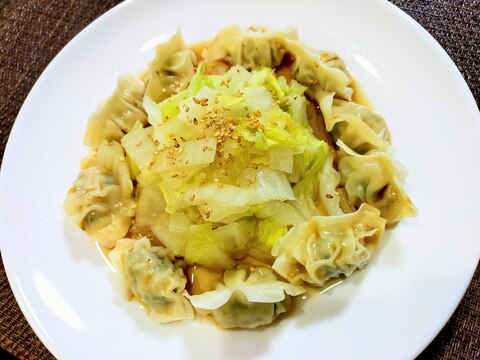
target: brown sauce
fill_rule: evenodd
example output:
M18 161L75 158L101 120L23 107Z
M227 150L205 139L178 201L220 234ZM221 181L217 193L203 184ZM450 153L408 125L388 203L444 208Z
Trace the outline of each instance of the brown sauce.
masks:
M223 276L223 271L209 269L205 267L198 265L194 265L187 268L187 290L190 295L198 295L208 291L214 290L215 283L220 281Z
M306 108L308 122L312 129L314 134L318 139L323 140L331 147L334 147L335 143L333 137L326 129L324 119L322 114L317 104L309 100L308 99L307 104L307 110Z
M222 61L214 61L207 63L205 59L205 53L208 48L212 42L212 40L206 40L194 44L189 47L194 53L196 57L198 63L202 63L206 63L205 69L205 74L210 75L222 75L226 73L230 69L230 65L229 65Z
M266 262L252 256L248 255L243 258L236 261L237 265L245 265L251 267L261 267L270 268L273 263L273 261L269 263Z
M284 76L286 80L288 84L293 79L292 66L294 59L290 54L285 54L284 58L282 60L281 64L275 69L275 73L277 77Z
M352 101L358 104L363 105L372 109L373 109L372 105L368 97L366 96L357 80L353 78L352 84L351 82L350 86L353 90Z
M196 57L198 62L200 62L204 60L203 54L204 50L208 49L208 48L212 42L212 40L206 40L194 44L189 47L194 53Z
M306 292L303 294L294 298L296 300L293 304L297 304L304 301L313 296L316 296L321 294L333 288L343 282L344 278L345 277L340 277L332 279L331 279L326 282L323 286L319 287L304 285Z

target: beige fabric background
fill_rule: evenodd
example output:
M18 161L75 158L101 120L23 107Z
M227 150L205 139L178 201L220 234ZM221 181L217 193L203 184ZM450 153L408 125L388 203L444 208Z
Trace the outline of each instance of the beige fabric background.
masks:
M62 0L0 0L0 161L1 161L8 136L13 123L23 101L43 70L65 44L80 31L96 18L119 2L115 0L88 1ZM459 68L470 87L478 104L480 99L480 0L417 0L413 1L393 0L392 2L408 13L430 32L447 51ZM480 359L480 271L479 267L465 296L449 322L425 351L420 355L419 359ZM49 359L54 358L35 335L23 316L13 296L0 257L0 347L20 359Z

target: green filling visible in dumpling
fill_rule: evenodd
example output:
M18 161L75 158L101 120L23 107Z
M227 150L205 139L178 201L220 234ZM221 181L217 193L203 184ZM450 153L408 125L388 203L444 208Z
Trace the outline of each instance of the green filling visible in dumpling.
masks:
M276 242L271 253L277 258L272 268L291 283L297 284L305 282L318 286L322 286L330 279L341 275L350 276L354 270L363 268L370 258L373 246L383 233L386 221L381 217L378 209L363 203L359 210L350 214L334 216L314 216L309 221L295 226L283 237Z
M241 268L234 270L226 271L224 275L224 283L217 283L215 290L209 291L199 295L189 296L192 305L205 314L210 314L222 328L253 328L271 323L278 315L288 310L290 304L291 296L298 296L305 291L302 287L283 282L278 280L271 269L260 267L247 269Z
M248 302L246 298L242 293L236 292L225 305L213 311L213 317L220 326L224 328L253 328L271 323L279 314L275 313L275 303L256 303Z
M114 247L117 241L126 235L130 227L134 215L135 201L133 197L133 186L125 160L123 148L119 143L103 140L100 144L93 163L86 162L88 167L82 170L73 185L69 195L66 199L64 205L65 210L74 220L78 225L103 246L110 248Z
M124 256L123 268L120 270L125 272L125 279L133 294L153 312L152 316L160 322L169 322L184 319L189 319L193 318L193 310L189 302L183 295L187 281L182 269L176 268L168 257L164 248L158 247L151 247L150 242L147 237L136 241Z
M342 178L341 184L344 185L350 201L357 207L363 203L367 203L375 207L381 211L381 216L386 219L388 224L393 224L406 217L415 216L417 211L411 200L403 188L400 180L403 174L401 172L403 169L386 153L374 150L370 151L364 155L358 154L340 141L337 143L341 146L339 166L339 171Z
M143 82L135 76L131 74L125 74L118 79L117 87L111 96L101 103L97 110L90 117L84 139L84 143L89 146L95 147L99 146L102 140L113 141L111 140L120 141L124 134L131 130L136 122L147 123L147 116L142 105L142 101L145 91L145 86Z
M217 61L222 61L226 62L230 65L241 65L250 70L256 67L267 67L274 68L280 64L286 52L284 45L285 38L293 39L297 39L297 35L295 30L291 30L283 32L274 32L258 28L250 28L244 32L238 25L233 25L225 28L220 31L208 49L207 64L211 64Z
M194 53L185 46L181 33L177 32L169 41L164 44L158 45L156 51L156 55L152 62L149 64L147 78L148 83L146 88L145 95L157 103L177 93L186 88L195 72L196 58Z

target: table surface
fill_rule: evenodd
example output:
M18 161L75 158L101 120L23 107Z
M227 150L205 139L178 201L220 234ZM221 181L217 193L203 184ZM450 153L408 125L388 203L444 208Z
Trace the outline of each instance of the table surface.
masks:
M119 2L115 0L0 0L0 83L3 88L0 94L0 164L11 127L24 100L37 79L48 64L68 41L96 18ZM413 0L392 0L392 2L410 15L431 33L447 52L458 67L470 87L478 105L480 101L480 0ZM445 327L417 359L480 359L480 267L477 267L474 277L462 301ZM21 359L53 359L53 357L36 336L26 321L15 300L7 280L2 260L0 256L0 348Z

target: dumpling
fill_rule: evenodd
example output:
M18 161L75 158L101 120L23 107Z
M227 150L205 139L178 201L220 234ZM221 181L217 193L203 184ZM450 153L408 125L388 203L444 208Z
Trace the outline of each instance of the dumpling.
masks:
M212 316L219 325L224 328L253 328L271 323L278 315L288 310L290 306L290 296L298 296L306 291L301 287L277 280L272 270L259 267L248 270L244 268L226 271L224 275L224 283L217 283L215 290L209 291L199 295L189 296L190 301L194 307Z
M333 154L329 152L320 173L319 190L319 203L324 211L325 215L332 216L341 215L347 212L351 212L351 206L346 207L344 204L345 200L342 193L338 189L341 179L340 175L333 166Z
M114 247L117 240L123 238L129 230L135 211L135 202L133 198L133 184L125 160L123 148L118 142L108 142L104 140L100 145L97 154L93 159L89 159L88 167L82 170L73 185L65 201L65 211L72 217L79 227L86 231L89 236L96 240L103 246L110 248Z
M285 45L285 39L298 39L297 32L293 29L282 32L275 32L262 28L250 28L244 32L238 25L232 25L221 30L209 46L206 58L207 66L211 67L215 62L222 61L231 66L236 65L241 65L249 70L258 67L267 67L274 68L280 65L286 52Z
M109 256L113 266L121 277L127 297L135 296L139 301L145 305L151 316L157 322L164 323L187 319L194 319L193 309L184 294L187 281L182 269L176 267L167 256L166 250L162 247L152 247L148 238L144 237L138 240L128 239L119 240L117 246L110 252Z
M318 93L329 92L335 93L335 96L350 101L353 91L349 86L352 79L342 59L336 54L324 51L320 52L307 48L299 42L297 32L293 29L282 32L276 32L261 28L250 28L244 32L237 24L225 28L219 32L208 49L206 59L207 67L213 67L216 62L224 62L231 66L240 65L250 70L256 67L266 67L275 68L279 66L287 53L293 56L292 74L295 80L308 87L307 93L314 99Z
M403 188L401 180L404 176L401 172L402 168L395 161L391 156L386 153L372 150L364 155L356 153L340 141L338 141L341 151L341 157L338 167L342 178L342 182L348 195L349 201L357 207L363 203L367 203L375 207L381 211L381 216L386 219L389 225L397 222L401 219L407 217L415 216L417 211L411 200Z
M308 221L295 226L284 236L277 241L272 250L272 254L276 259L272 267L279 274L293 284L300 284L304 282L318 286L323 286L327 280L343 275L350 276L354 270L364 268L371 256L371 251L383 234L386 221L380 217L380 211L369 205L364 204L354 213L337 216L315 216Z
M100 104L98 108L91 116L89 120L84 140L85 145L97 148L102 140L113 141L111 140L119 141L127 132L131 130L138 120L143 124L147 124L147 116L144 110L142 103L143 96L145 92L145 86L142 81L132 74L125 74L119 78L116 89L110 97Z
M333 93L335 97L351 101L353 92L352 88L348 86L352 83L352 78L343 61L337 54L330 52L313 50L298 42L298 41L286 39L286 47L288 52L292 54L295 60L292 66L293 77L299 82L307 87L307 94L312 98L319 101L319 96L328 93Z
M324 115L326 130L332 133L336 141L339 139L349 147L358 153L363 154L374 149L382 151L388 150L390 138L389 132L387 126L383 117L378 113L369 109L369 108L355 103L337 99L333 99L330 111L324 111Z
M156 49L156 55L152 62L149 64L147 74L147 86L145 95L157 103L185 89L188 85L190 80L195 73L196 59L194 52L186 47L180 32L177 32L167 43L158 45Z
M333 118L333 123L327 125L327 130L330 131L334 124L344 120L336 120L338 119L342 119L346 117L353 116L359 119L375 132L380 139L389 142L390 140L390 134L384 118L377 112L372 110L367 107L351 101L350 102L338 99L334 99L333 102L332 112Z
M137 179L137 204L134 227L141 233L146 233L150 232L152 227L164 213L166 203L159 187L154 184L151 186L146 186Z

